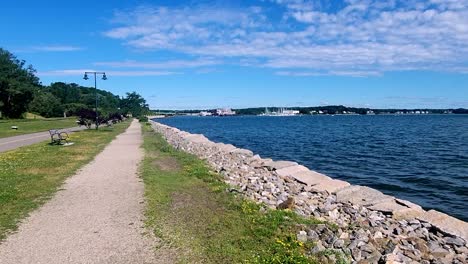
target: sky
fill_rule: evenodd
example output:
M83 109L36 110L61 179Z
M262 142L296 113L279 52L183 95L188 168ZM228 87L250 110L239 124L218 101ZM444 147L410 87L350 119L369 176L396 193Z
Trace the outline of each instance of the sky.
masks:
M246 107L339 105L378 108L468 108L468 0L341 0L334 1L316 0L186 1L110 1L17 0L1 2L0 11L0 45L33 66L44 85L60 81L92 86L92 80L83 80L84 71L106 71L108 80L98 80L98 87L122 96L134 90L144 96L152 109L204 109L222 107L242 108Z

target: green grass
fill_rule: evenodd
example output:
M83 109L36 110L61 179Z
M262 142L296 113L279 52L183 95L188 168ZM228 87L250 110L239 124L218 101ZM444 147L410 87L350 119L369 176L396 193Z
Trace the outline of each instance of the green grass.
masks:
M28 213L37 208L41 205L57 191L66 178L72 175L81 167L90 161L114 138L128 127L129 121L117 124L111 129L103 128L98 131L94 130L87 130L70 134L70 139L75 145L65 146L50 145L44 142L37 144L16 149L8 152L0 153L0 239L4 239L8 232L16 229L18 221L25 217Z
M77 126L76 121L76 117L72 117L68 118L60 118L38 119L22 119L4 120L0 120L0 138L13 136L31 133L37 132L46 131L50 129L59 129L64 128L73 127ZM11 126L17 126L18 130L11 129Z
M148 226L168 245L176 249L179 263L318 263L319 256L308 256L307 254L314 245L297 241L296 234L307 226L321 223L317 220L304 218L288 210L271 210L227 191L228 186L222 182L221 176L210 171L204 162L192 155L175 150L158 134L152 131L148 125L144 129L144 141L145 157L141 167L141 174L145 183L145 195L148 203L146 213Z

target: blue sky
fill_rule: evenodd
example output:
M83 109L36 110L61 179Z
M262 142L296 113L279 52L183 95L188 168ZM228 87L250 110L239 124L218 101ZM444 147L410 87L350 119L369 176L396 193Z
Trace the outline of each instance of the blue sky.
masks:
M443 108L468 107L468 0L409 0L405 1L349 0L344 1L272 0L243 1L33 1L16 0L3 2L0 8L0 46L11 51L35 67L43 84L56 81L73 82L91 86L93 82L82 80L84 70L106 71L109 79L98 83L99 87L123 96L127 91L137 91L145 97L152 108L180 109L197 108L269 106L308 106L338 104L382 108Z

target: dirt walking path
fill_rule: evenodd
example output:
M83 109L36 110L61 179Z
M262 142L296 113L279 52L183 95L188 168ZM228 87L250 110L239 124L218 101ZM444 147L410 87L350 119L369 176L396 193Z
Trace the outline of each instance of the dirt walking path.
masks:
M0 244L0 263L4 264L11 263L45 263L49 264L58 263L161 263L157 259L154 252L155 240L149 236L143 226L144 194L144 187L137 175L137 166L144 154L140 148L141 140L141 131L139 123L134 121L127 130L113 141L89 164L82 169L75 175L67 180L63 187L51 200L24 220L17 232L11 235Z

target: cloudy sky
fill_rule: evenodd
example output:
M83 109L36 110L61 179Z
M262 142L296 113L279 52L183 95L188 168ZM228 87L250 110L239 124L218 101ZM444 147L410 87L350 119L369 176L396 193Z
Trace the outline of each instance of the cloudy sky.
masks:
M16 1L3 2L0 8L0 45L35 66L44 85L56 81L74 82L90 86L93 82L82 80L84 70L98 70L107 72L109 80L98 83L99 87L122 95L128 91L136 91L144 95L152 108L184 109L193 108L267 106L300 106L334 104L385 108L392 107L468 107L468 0L409 0L403 1L353 0L335 1L313 0L188 1L106 1Z

